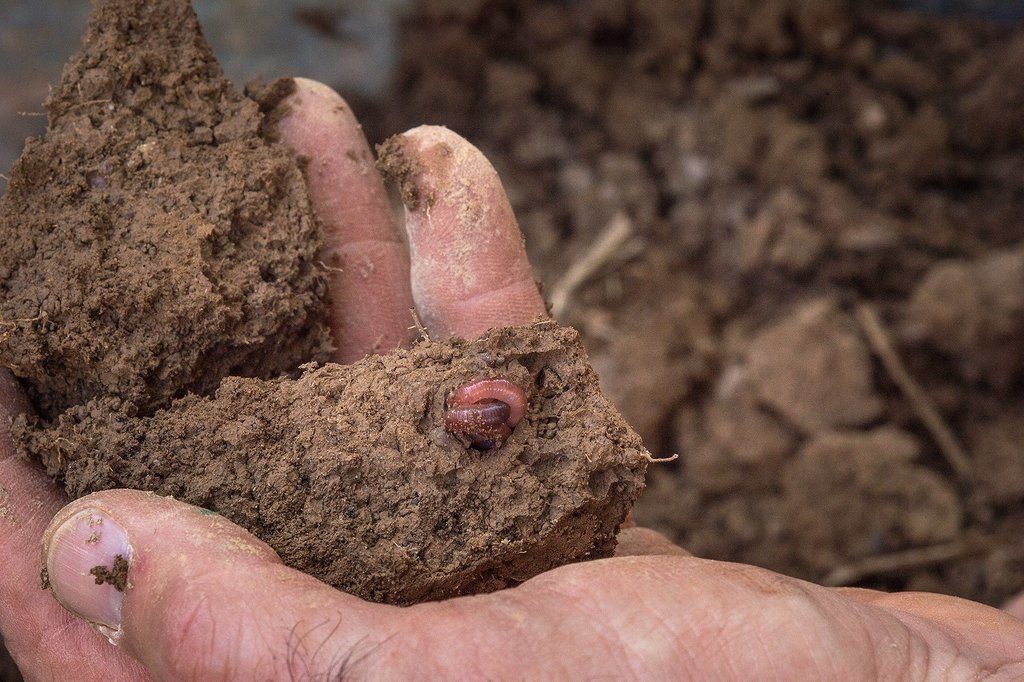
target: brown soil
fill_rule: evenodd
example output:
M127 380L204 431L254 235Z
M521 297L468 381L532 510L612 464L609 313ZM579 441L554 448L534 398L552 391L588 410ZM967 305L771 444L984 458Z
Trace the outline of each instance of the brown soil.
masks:
M184 1L97 1L84 50L69 63L47 103L51 123L44 139L30 141L13 169L7 193L0 204L0 363L20 376L39 410L48 417L97 396L116 395L149 411L189 391L209 392L228 374L275 376L325 352L331 341L319 319L324 307L325 283L317 269L316 254L321 238L297 163L283 147L268 141L260 104L228 84L202 36L191 8ZM278 88L267 93L264 109L285 94Z
M843 574L834 570L869 567L855 582L865 586L943 591L996 604L1024 588L1024 81L1024 29L873 9L840 0L804 1L605 0L578 4L545 0L421 0L404 28L402 69L395 89L403 114L386 125L393 130L425 122L448 124L483 148L506 181L540 277L550 285L585 254L617 212L628 214L635 234L576 292L562 321L580 327L608 393L652 449L681 453L679 465L654 469L636 518L668 533L697 555L750 562L817 581ZM973 471L968 481L957 478L921 415L892 378L854 313L862 302L876 306L896 354L966 452Z
M520 582L560 564L612 554L617 527L641 490L648 456L639 438L604 398L575 331L546 323L532 327L494 331L476 342L422 343L412 350L364 360L354 365L308 366L302 378L271 381L228 378L213 399L191 396L148 418L131 418L132 408L112 397L68 410L51 429L17 429L22 446L64 482L71 496L120 487L150 490L216 511L256 533L278 551L284 561L346 591L372 600L406 603L495 589ZM507 379L526 389L531 403L526 416L503 447L483 452L465 446L444 429L445 399L455 388L483 376Z

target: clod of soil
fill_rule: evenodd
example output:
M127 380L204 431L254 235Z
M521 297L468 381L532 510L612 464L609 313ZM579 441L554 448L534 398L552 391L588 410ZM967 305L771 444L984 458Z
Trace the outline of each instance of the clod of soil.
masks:
M872 390L870 356L852 319L838 311L834 303L826 299L819 299L803 305L790 317L762 332L751 341L747 360L751 382L761 402L777 411L797 426L809 432L868 424L882 412L883 402ZM820 377L829 377L828 383L821 381Z
M797 554L811 566L824 571L842 561L891 552L908 545L917 546L949 542L959 535L963 517L963 510L952 486L938 474L919 464L921 446L912 435L887 427L865 432L827 433L809 442L786 467L783 473L783 510L791 520Z
M611 555L617 528L642 488L648 457L638 436L606 401L575 330L545 324L494 331L477 341L425 342L411 350L368 358L354 365L307 366L299 379L258 380L228 377L213 398L190 396L151 416L134 417L129 403L110 397L67 411L51 428L33 429L24 420L14 429L21 446L63 481L72 497L119 486L150 490L217 511L255 533L278 551L285 562L352 594L378 601L406 603L502 588L568 562ZM480 378L505 379L524 389L530 405L504 446L482 451L469 447L445 430L444 415L452 392Z
M287 82L261 95L262 104L235 89L222 74L187 0L97 0L83 51L69 63L47 103L51 123L44 139L30 140L12 171L8 190L0 205L0 366L10 367L23 381L38 409L48 418L94 397L115 395L149 412L188 392L208 393L227 375L275 376L323 354L331 344L321 318L327 288L315 262L322 235L309 203L301 170L288 150L270 139L265 111L287 94Z

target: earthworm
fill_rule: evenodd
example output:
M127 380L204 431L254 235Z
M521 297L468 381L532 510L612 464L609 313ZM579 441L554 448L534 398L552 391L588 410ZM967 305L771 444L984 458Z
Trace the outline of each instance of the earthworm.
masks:
M454 391L448 399L448 408L444 416L445 427L449 432L465 435L476 448L484 450L500 446L523 417L527 404L527 399L523 389L506 379L485 379L472 382Z

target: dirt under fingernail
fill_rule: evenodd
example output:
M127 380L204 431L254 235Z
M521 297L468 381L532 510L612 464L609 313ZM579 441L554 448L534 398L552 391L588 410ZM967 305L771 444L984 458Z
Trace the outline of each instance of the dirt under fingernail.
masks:
M377 167L385 179L398 187L402 201L407 208L412 211L418 210L424 201L428 204L433 203L433 197L422 197L420 188L416 183L414 178L422 170L415 158L407 152L406 147L407 142L402 135L397 135L390 138L377 147L378 158Z

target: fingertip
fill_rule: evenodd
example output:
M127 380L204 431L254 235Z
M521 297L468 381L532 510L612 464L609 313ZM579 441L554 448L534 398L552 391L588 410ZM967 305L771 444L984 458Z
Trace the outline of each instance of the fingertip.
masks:
M440 337L460 336L470 338L496 327L528 324L546 316L546 308L535 283L522 236L499 176L484 154L457 133L440 126L421 126L392 138L380 147L379 168L398 186L406 209L406 229L410 245L412 290L416 306L430 334Z
M259 560L281 563L275 551L244 529L215 512L151 492L137 490L117 489L92 493L69 503L56 514L43 535L43 547L49 547L62 526L75 518L91 512L108 517L122 529L133 548L149 551L172 552L178 549L202 548L204 552L240 553Z
M437 203L439 197L453 185L457 175L483 181L490 185L500 184L496 172L483 155L465 139L444 126L422 125L390 138L379 148L380 158L377 164L387 179L394 181L399 188L403 203L410 213L427 212ZM420 225L412 225L413 230Z
M394 612L337 592L312 577L284 566L271 547L216 513L151 493L119 490L90 494L59 511L46 534L46 562L54 595L63 605L140 662L156 679L220 679L226 668L242 679L287 677L289 656L296 628L314 632L332 618L342 623L335 631L325 630L324 646L346 650L393 622ZM331 662L309 661L310 671L329 666Z
M199 575L232 574L240 580L263 567L280 567L280 559L270 547L230 521L210 511L151 493L129 490L112 490L90 494L65 506L55 516L43 534L43 578L59 605L89 624L95 631L145 664L151 665L153 653L163 650L152 641L163 637L162 627L169 603L188 592L190 583Z

